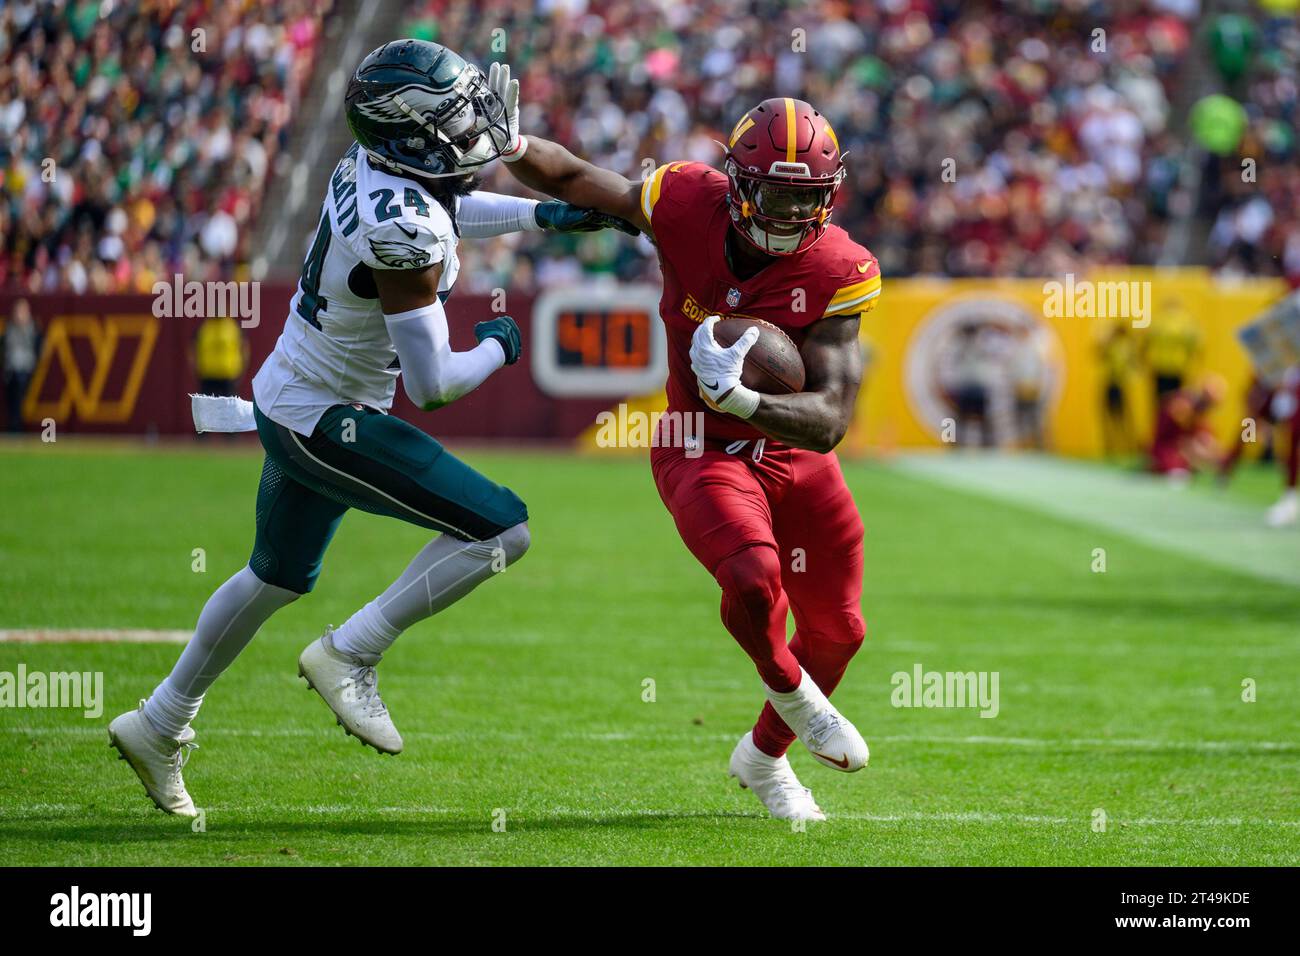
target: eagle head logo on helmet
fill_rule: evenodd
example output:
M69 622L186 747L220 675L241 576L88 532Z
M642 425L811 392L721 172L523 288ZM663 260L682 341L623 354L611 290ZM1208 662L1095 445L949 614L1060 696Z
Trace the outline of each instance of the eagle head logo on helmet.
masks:
M789 98L768 98L744 114L733 128L726 149L724 168L729 181L728 204L732 221L742 236L763 252L773 255L789 255L807 250L824 235L845 170L836 136L828 120L805 101Z
M477 169L500 156L489 130L505 133L505 106L489 88L483 72L452 50L432 42L410 39L387 43L370 53L358 66L349 83L345 96L345 114L351 133L373 162L390 171L434 178L472 175Z

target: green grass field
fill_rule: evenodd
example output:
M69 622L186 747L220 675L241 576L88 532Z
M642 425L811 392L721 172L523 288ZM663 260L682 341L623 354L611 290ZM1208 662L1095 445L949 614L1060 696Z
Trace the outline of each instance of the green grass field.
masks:
M278 615L210 693L196 724L199 746L185 773L207 830L157 812L106 742L106 722L150 691L178 654L177 645L0 643L0 671L103 671L107 704L98 720L67 709L0 710L0 864L309 864L1300 864L1300 589L1216 562L1107 522L1061 517L1045 506L974 493L947 483L889 464L845 465L867 525L866 643L835 698L872 744L871 767L857 775L837 774L792 749L793 765L832 819L801 832L772 819L725 775L729 750L755 717L761 697L754 669L718 622L716 586L680 545L643 460L471 452L467 459L523 494L532 512L533 552L451 611L406 633L380 667L381 688L407 743L403 755L383 758L341 734L324 705L295 675L298 650L387 585L427 537L420 529L354 512L343 521L316 592ZM0 449L0 628L190 628L208 593L247 559L260 455L223 446L154 451L71 442ZM991 720L970 709L895 709L890 676L920 663L926 670L999 672L1001 712ZM1222 506L1261 510L1277 489L1272 473L1258 470L1224 496L1199 486L1182 493L1180 511L1212 522ZM1107 573L1090 571L1096 547L1106 548ZM205 549L206 573L191 571L194 548ZM1257 701L1242 702L1242 680L1256 681ZM1300 530L1277 540L1300 556ZM642 701L646 678L655 681L655 702Z

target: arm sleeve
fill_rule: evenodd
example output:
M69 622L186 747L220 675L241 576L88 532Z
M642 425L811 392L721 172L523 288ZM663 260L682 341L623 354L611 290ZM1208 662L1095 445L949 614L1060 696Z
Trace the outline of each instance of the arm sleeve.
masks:
M461 199L457 211L457 220L462 237L471 238L487 238L514 232L540 231L535 212L538 202L534 200L481 191L476 191Z
M442 304L436 300L421 308L393 315L385 314L385 322L401 365L401 376L406 393L416 405L427 411L447 404L470 392L504 364L506 354L496 339L487 339L469 351L453 352L449 345L449 332Z

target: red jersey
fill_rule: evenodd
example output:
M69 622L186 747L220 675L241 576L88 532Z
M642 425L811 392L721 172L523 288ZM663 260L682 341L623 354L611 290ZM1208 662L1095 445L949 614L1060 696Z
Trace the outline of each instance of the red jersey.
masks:
M1204 415L1196 410L1194 392L1184 389L1169 395L1161 404L1157 414L1151 449L1152 468L1159 473L1189 470L1192 466L1184 451L1184 442L1200 434L1211 434Z
M877 259L836 225L829 225L820 240L804 252L779 257L753 277L741 281L729 269L724 251L727 232L733 227L725 201L729 182L724 174L702 163L678 162L659 167L641 188L642 211L651 225L665 283L659 309L666 331L669 371L667 385L668 411L706 414L704 435L725 440L762 438L762 433L741 419L713 410L700 396L688 353L697 324L712 315L762 319L778 326L800 347L810 326L823 317L852 315L872 310L882 287Z
M1203 416L1197 413L1194 403L1194 395L1188 390L1180 390L1169 395L1161 404L1158 411L1153 436L1153 445L1157 448L1176 445L1204 428Z

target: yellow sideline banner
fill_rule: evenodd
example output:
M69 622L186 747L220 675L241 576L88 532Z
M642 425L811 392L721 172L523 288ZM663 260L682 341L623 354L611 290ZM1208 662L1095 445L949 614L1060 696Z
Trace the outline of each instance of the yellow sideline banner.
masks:
M1152 431L1156 368L1181 369L1184 382L1195 383L1207 372L1220 373L1228 382L1227 397L1211 418L1217 434L1226 441L1239 431L1252 371L1234 332L1286 293L1284 282L1271 280L1218 280L1202 269L1135 268L1048 279L887 279L877 308L866 316L861 335L869 363L853 427L843 447L848 454L943 445L944 419L956 417L949 398L952 378L962 379L960 354L980 343L992 353L983 370L995 381L1012 373L1002 389L1015 392L1020 378L1033 382L1036 363L1046 448L1083 457L1102 454L1105 391L1112 378L1120 379L1134 443L1142 447ZM1108 350L1107 343L1117 324L1126 326L1127 347ZM1006 350L1032 347L1038 357L1020 363ZM1109 356L1124 373L1111 376Z
M963 431L972 384L982 399L983 419L992 443L1003 447L1036 445L1073 456L1099 456L1107 450L1107 433L1113 450L1135 452L1147 448L1154 418L1157 376L1194 385L1208 373L1220 374L1227 382L1226 400L1214 411L1211 422L1222 441L1237 440L1251 376L1250 362L1234 333L1288 292L1281 280L1221 280L1202 269L1127 268L1044 279L886 279L877 307L866 315L860 334L867 367L852 428L839 450L847 456L940 446L971 434ZM641 443L624 437L624 422L649 418L664 407L663 392L615 403L579 439L579 448L634 451ZM1126 429L1120 442L1105 428L1108 388L1121 396Z

